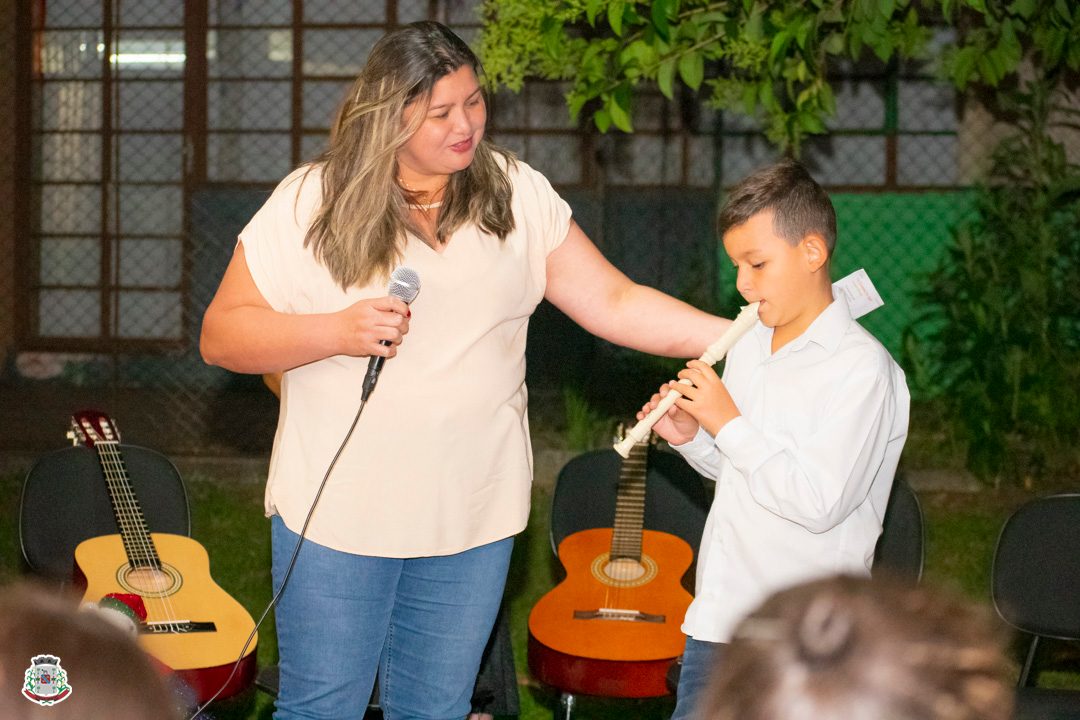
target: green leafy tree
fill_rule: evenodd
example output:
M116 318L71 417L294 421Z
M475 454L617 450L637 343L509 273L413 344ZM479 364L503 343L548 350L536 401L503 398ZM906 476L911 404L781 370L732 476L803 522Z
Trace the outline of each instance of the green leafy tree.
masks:
M1074 0L1014 0L1010 3L993 0L941 0L940 10L946 22L959 30L959 43L944 49L942 60L943 74L962 90L973 84L995 87L1014 79L1024 59L1029 62L1034 76L1052 82L1066 72L1080 70L1080 8Z
M666 97L673 98L678 84L702 93L707 104L763 119L769 140L796 153L807 134L825 133L825 119L835 113L835 99L827 76L830 58L859 58L868 50L884 62L897 56L914 57L925 47L929 35L912 0L628 0L486 0L480 48L489 82L518 90L527 76L571 81L567 102L574 119L585 109L602 132L612 127L632 133L631 106L633 96L643 83L654 83Z
M1057 103L1045 83L1038 82L1003 99L1003 104L1015 114L1015 132L998 146L989 180L976 188L974 214L955 229L953 242L921 297L927 311L904 341L912 382L941 398L949 409L948 416L967 445L967 466L980 477L998 484L1003 480L1033 485L1042 475L1074 473L1080 432L1080 167L1068 162L1063 145L1050 137L1051 116L1073 125L1080 117L1080 111Z
M954 230L954 238L923 296L926 314L908 334L905 350L914 381L949 406L948 420L967 445L967 467L985 480L1033 483L1047 473L1062 475L1076 471L1080 420L1080 167L1068 161L1064 145L1050 133L1055 125L1080 130L1080 107L1066 89L1080 68L1080 6L1066 0L1015 0L1011 2L942 0L943 18L958 29L959 42L943 51L941 73L959 89L973 88L999 119L1007 120L1014 130L995 148L990 176L976 187L974 213Z
M527 76L570 81L567 104L573 119L585 111L603 133L613 128L632 133L631 106L634 94L645 83L654 83L666 97L673 98L679 84L699 93L710 106L762 119L769 140L797 154L804 137L825 132L825 120L836 112L828 72L837 59L859 59L869 52L885 63L897 58L925 57L931 24L955 27L959 38L932 60L942 75L962 90L975 83L994 87L1013 78L1025 57L1041 68L1080 68L1080 9L1073 0L659 0L485 0L480 48L490 84L519 90Z

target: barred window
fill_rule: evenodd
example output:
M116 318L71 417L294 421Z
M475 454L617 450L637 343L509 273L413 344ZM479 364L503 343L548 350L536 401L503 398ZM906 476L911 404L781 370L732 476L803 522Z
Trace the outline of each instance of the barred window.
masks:
M30 127L21 129L30 139L33 208L25 234L33 262L22 344L27 349L115 353L188 347L197 333L201 304L219 277L190 237L189 200L194 188L248 186L267 188L324 148L333 114L379 36L398 24L424 19L444 21L471 43L480 31L479 0L204 0L188 3L52 0L34 5ZM519 94L499 92L490 98L489 132L494 141L512 150L564 189L663 187L714 188L730 184L777 155L754 122L706 109L688 95L672 103L648 87L634 98L634 135L597 133L588 119L570 121L563 83L531 80ZM969 180L957 155L966 129L959 122L955 93L915 64L878 65L863 63L840 67L835 79L838 112L828 135L807 140L804 159L830 188L873 191L956 187Z

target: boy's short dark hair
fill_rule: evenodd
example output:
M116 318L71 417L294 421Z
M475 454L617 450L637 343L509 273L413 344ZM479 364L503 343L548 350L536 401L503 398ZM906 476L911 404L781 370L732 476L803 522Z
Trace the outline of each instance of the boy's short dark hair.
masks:
M817 233L825 239L830 256L835 246L836 236L836 214L829 197L801 163L791 159L786 159L755 172L741 181L731 189L719 213L717 224L718 234L722 238L727 231L744 223L758 213L769 210L774 212L774 230L777 235L795 246L808 234Z

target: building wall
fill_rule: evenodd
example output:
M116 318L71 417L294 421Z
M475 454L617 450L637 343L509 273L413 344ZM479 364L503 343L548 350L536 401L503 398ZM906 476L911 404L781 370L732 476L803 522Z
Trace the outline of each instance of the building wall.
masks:
M11 112L1 112L0 117L0 294L0 369L6 364L14 344L15 326L14 321L15 281L15 218L12 210L15 200L16 149L15 134L15 115ZM18 30L16 19L16 8L19 3L0 3L0 108L18 108L20 101L26 103L26 98L16 98L16 34Z

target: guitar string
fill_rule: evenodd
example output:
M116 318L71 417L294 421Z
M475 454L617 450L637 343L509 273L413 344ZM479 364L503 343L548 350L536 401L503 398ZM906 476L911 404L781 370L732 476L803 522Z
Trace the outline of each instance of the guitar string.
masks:
M633 549L634 542L628 542L628 525L632 524L643 543L644 523L644 500L645 478L635 482L631 476L631 471L637 471L639 466L643 470L647 461L648 443L644 442L634 445L625 463L620 466L619 485L616 502L616 521L612 536L612 545L608 561L614 581L614 589L609 588L605 594L606 607L620 609L624 601L624 596L633 597L629 582L636 568L644 571L642 546L638 544L636 561L632 558L623 558L628 548ZM627 513L634 513L633 523L627 523ZM639 497L630 497L630 493L638 492ZM612 555L619 555L619 562L613 560Z
M176 630L178 618L169 591L170 578L154 548L153 541L140 509L115 440L96 444L108 480L108 468L115 473L110 480L117 500L117 519L133 541L133 547L142 553L142 558L133 561L148 568L151 582L149 589L156 597L150 598L138 591L147 606L147 623L152 622L150 610L156 606L160 617L172 630Z
M165 587L161 580L160 560L155 564L153 545L144 525L141 534L136 526L138 518L137 505L122 460L115 446L115 441L104 441L97 444L100 458L116 504L116 510L122 533L122 537L131 540L131 545L125 547L129 554L129 564L134 572L138 572L140 568L148 568L150 581L156 584L148 589L158 597L146 597L144 588L140 587L135 588L147 606L147 622L151 617L151 610L155 608L155 603L160 606L166 619L171 619L174 613L161 600Z

